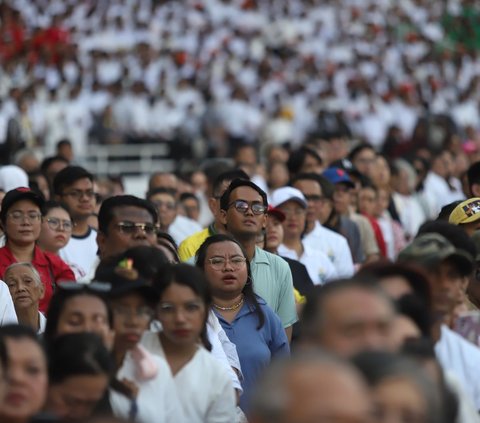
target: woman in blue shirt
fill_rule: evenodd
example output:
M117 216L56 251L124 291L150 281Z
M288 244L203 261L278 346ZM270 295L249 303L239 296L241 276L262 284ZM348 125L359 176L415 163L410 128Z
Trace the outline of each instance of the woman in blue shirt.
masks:
M249 263L245 252L241 245L232 237L222 234L216 234L206 239L197 252L196 262L197 266L203 269L213 297L213 309L228 337L236 345L244 378L242 384L245 391L240 399L240 405L243 411L248 412L251 392L261 371L266 367L275 356L289 354L289 344L280 319L261 297L254 294L253 283Z

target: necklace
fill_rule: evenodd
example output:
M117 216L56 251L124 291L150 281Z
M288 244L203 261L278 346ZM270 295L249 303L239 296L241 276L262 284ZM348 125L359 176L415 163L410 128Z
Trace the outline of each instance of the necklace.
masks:
M214 308L215 308L222 311L232 311L236 310L243 305L244 301L244 297L242 294L242 297L239 302L231 306L227 307L220 306L214 303L213 304Z

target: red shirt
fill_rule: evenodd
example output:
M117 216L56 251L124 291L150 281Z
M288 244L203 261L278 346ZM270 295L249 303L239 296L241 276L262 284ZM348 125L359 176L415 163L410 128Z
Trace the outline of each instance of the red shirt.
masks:
M39 273L45 288L45 295L40 301L39 308L41 312L46 312L51 298L53 294L56 283L62 281L75 281L75 277L73 272L69 266L59 257L51 253L42 251L38 246L35 246L33 260L31 262ZM17 261L7 246L0 248L0 277L3 279L6 269L12 264L17 262Z

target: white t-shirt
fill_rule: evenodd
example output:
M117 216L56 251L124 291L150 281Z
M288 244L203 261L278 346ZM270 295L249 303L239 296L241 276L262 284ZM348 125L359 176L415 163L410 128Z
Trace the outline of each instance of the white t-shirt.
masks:
M227 369L220 363L203 347L200 346L194 356L174 377L177 390L182 405L185 418L188 423L230 423L236 421L236 400L234 390ZM149 351L164 358L165 355L157 333L145 332L141 342Z
M458 334L450 329L446 325L442 325L441 330L441 337L435 346L435 352L438 360L445 371L453 373L457 377L461 384L463 389L470 397L473 401L477 410L480 410L480 379L478 376L480 373L480 349L473 344L463 338Z
M8 288L4 281L0 279L0 326L10 324L14 324L18 323L18 322L12 299Z
M98 248L96 240L97 232L95 229L90 228L86 235L79 237L73 235L66 246L59 251L59 256L71 267L75 274L77 281L83 281L89 273L96 258Z
M350 249L347 241L345 237L323 226L317 221L314 228L310 233L306 234L302 240L303 244L313 248L321 250L332 262L335 267L337 273L337 277L342 278L348 278L354 275L354 265Z
M178 215L168 229L168 233L173 237L178 246L183 240L197 232L201 231L203 229L201 225L197 222L191 219L181 215Z
M296 252L288 248L282 243L278 248L278 255L300 261L306 267L310 277L315 285L321 285L334 279L337 278L337 273L334 266L325 253L318 249L313 248L303 243L304 251L301 257L298 257Z
M156 423L161 422L170 423L188 423L189 421L183 417L182 410L173 378L168 363L162 358L152 354L152 358L157 366L158 370L157 374L154 378L142 381L138 379L135 372L136 368L135 364L129 352L128 352L121 367L116 374L118 380L127 379L135 383L139 389L138 394L136 399L138 410L135 420L142 423ZM129 414L131 406L131 401L125 396L111 389L110 388L109 393L110 402L114 416L125 418L129 418Z

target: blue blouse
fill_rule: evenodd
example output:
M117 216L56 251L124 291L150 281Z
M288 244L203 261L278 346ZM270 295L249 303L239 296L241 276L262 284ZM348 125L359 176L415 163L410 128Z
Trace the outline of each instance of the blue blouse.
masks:
M244 378L242 384L244 391L240 399L240 406L245 413L249 411L250 396L258 378L264 368L268 366L273 357L284 355L289 355L290 351L288 340L284 329L280 319L270 307L266 303L263 299L257 296L257 299L265 317L264 325L259 329L257 329L259 323L255 308L252 304L245 302L233 321L230 323L224 319L220 313L214 309L214 311L231 342L235 344L237 349Z

